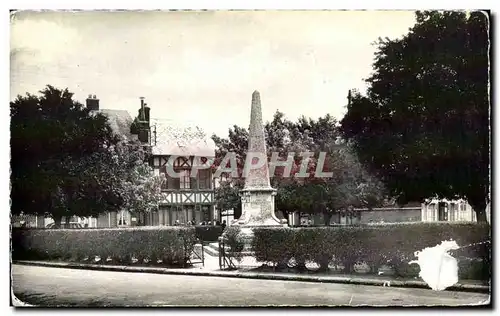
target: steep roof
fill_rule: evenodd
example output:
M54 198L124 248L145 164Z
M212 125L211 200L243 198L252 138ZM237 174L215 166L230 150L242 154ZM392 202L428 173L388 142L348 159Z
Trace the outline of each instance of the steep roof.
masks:
M114 133L128 140L133 140L137 139L137 135L130 134L130 127L133 121L131 115L125 110L100 109L99 112L104 115L108 118L108 122Z
M185 122L178 122L162 119L151 119L150 123L152 127L152 133L156 129L156 146L154 140L154 134L152 135L153 139L153 144L152 153L155 155L168 155L197 156L214 157L216 148L214 141L200 128L194 124Z

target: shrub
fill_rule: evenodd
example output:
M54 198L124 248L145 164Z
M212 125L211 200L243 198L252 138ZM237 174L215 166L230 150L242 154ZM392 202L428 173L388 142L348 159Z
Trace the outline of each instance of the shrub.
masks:
M203 241L214 242L218 241L218 237L221 236L222 232L222 226L200 225L196 226L195 225L196 236L199 240Z
M257 261L268 263L271 263L276 266L287 264L292 257L294 253L291 248L292 244L291 238L293 238L292 230L284 228L268 229L270 228L257 228L253 229L254 235L251 246L254 251L254 254Z
M229 257L233 258L239 262L242 260L245 241L242 236L240 227L236 226L227 227L225 231L224 238L224 242L228 249L226 253Z
M86 257L99 256L104 261L110 256L114 262L129 263L132 257L142 260L146 258L153 261L162 259L164 264L175 266L185 266L193 250L196 239L194 229L185 227L142 227L138 228L81 229L12 229L12 255L14 260L81 260Z
M346 273L353 272L353 268L356 262L363 261L367 262L373 272L377 272L379 267L384 264L392 266L397 275L407 277L418 276L419 269L417 265L408 265L408 262L415 259L414 252L428 247L432 247L446 240L453 239L461 246L490 240L489 226L487 224L473 223L403 223L375 225L302 228L259 228L254 230L254 237L252 245L257 262L273 262L276 266L294 258L299 267L306 261L310 260L319 264L321 269L326 270L329 262L343 265ZM472 261L461 261L461 266L471 266L463 276L481 279L488 278L491 265L489 244L463 248L456 251L455 257L476 259Z

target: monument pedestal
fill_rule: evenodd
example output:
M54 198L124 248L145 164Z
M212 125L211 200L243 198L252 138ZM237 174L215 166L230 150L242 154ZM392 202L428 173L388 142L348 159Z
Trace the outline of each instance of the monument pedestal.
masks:
M275 201L276 189L269 187L267 188L249 188L242 190L240 194L242 203L242 214L237 223L235 224L241 228L241 235L245 244L243 252L252 252L251 245L254 234L253 232L253 228L275 227L281 227L286 226L287 221L278 219L275 215Z
M242 226L254 227L259 226L259 227L268 226L282 226L281 220L275 216L275 198L277 190L270 187L266 188L246 188L242 190L240 194L242 205L242 214L237 223Z

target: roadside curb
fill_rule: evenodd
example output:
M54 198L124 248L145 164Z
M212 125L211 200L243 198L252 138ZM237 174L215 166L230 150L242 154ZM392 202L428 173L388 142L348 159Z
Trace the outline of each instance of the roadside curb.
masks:
M355 278L336 276L322 276L269 273L249 272L233 271L202 271L150 267L124 266L88 264L32 261L13 261L14 264L33 266L88 270L139 273L165 274L178 275L205 276L256 279L290 281L349 284L361 285L380 286L415 288L422 288L429 289L426 283L421 281L413 280L408 281ZM474 292L481 293L490 293L490 287L485 285L469 284L457 284L446 289L446 291Z

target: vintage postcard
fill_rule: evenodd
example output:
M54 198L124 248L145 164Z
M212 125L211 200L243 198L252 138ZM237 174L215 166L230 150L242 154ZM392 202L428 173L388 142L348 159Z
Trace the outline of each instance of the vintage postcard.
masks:
M18 307L247 307L262 306L299 307L490 306L492 258L491 220L490 11L291 10L21 11L10 12L10 165L11 305Z

